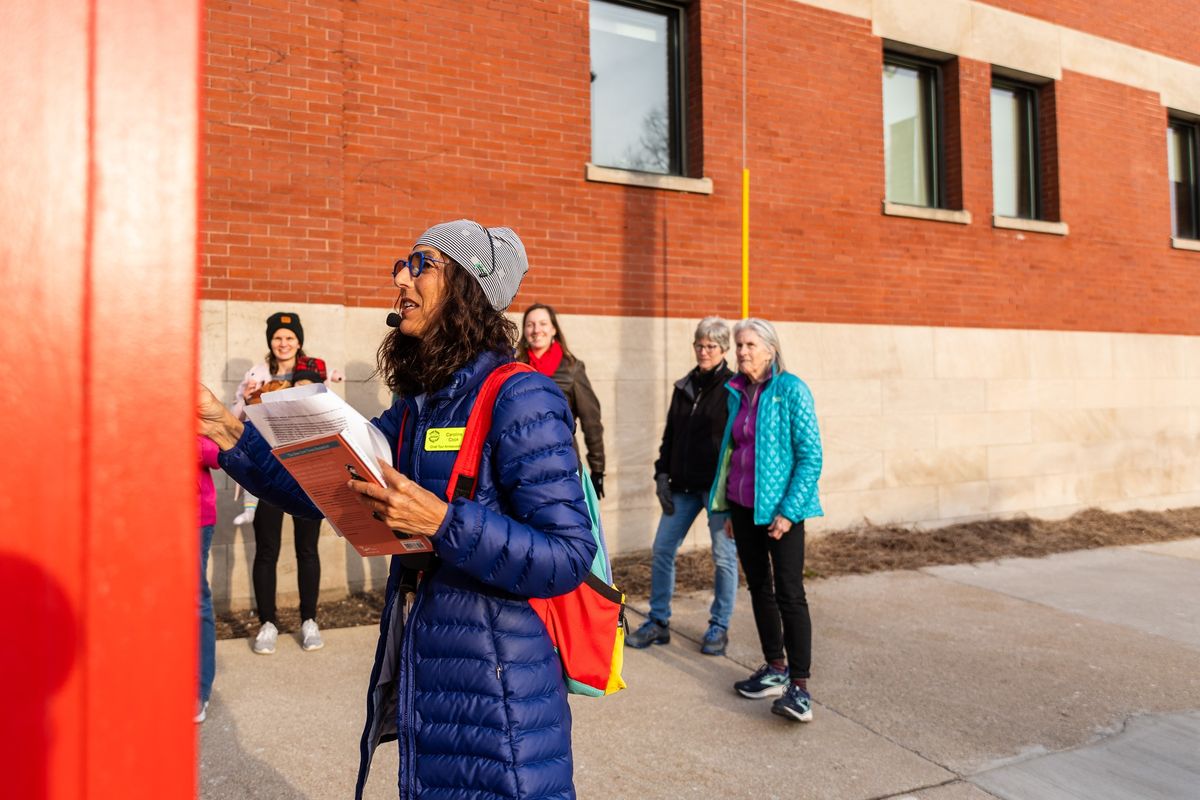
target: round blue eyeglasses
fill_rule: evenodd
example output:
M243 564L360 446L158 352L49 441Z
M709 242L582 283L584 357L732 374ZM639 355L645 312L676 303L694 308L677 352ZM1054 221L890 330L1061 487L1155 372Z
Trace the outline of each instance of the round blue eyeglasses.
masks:
M402 258L397 260L393 266L392 275L393 281L402 269L407 269L414 280L431 264L444 265L446 262L428 255L423 252L419 251L413 253L406 259Z

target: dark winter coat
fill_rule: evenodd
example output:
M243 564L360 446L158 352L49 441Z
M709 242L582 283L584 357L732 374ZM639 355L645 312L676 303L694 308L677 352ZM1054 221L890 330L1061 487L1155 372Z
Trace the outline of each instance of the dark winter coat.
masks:
M360 797L373 749L378 742L399 739L399 798L572 798L571 718L560 662L543 625L526 600L560 594L579 585L596 553L572 444L571 417L561 392L544 376L524 372L508 379L496 400L492 427L485 444L475 500L455 499L433 541L438 559L417 587L405 620L405 595L397 589L403 570L398 557L393 560L370 685L358 788ZM374 422L398 451L397 468L432 493L444 498L456 451L424 451L425 434L430 428L463 427L485 375L509 358L485 353L456 373L445 388L429 394L419 412L413 399L401 399ZM267 501L298 515L320 515L274 458L251 425L235 448L221 455L222 467L241 484Z
M669 476L672 491L709 491L715 475L722 436L726 425L728 410L723 384L734 374L723 360L713 371L703 374L696 368L676 382L660 447L659 456L654 466L656 475L665 474Z
M605 457L600 404L588 378L584 364L581 360L564 355L553 376L553 380L567 399L571 412L582 431L586 450L587 465L590 472L601 475L605 474Z

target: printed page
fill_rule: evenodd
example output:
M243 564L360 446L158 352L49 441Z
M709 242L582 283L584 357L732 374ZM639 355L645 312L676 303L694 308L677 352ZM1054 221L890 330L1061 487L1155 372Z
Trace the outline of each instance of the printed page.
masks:
M369 471L383 484L383 476L376 459L381 458L389 465L393 463L386 438L362 415L322 384L312 384L263 394L263 403L245 407L246 416L274 449L341 432Z
M302 398L328 392L328 387L322 383L315 383L296 387L290 387L286 389L265 393L260 396L263 403L272 403L281 400L297 400Z
M357 415L339 396L326 390L323 385L314 385L290 388L264 394L262 403L245 406L246 415L273 448L291 444L319 436L338 433L348 427L350 420L347 412Z

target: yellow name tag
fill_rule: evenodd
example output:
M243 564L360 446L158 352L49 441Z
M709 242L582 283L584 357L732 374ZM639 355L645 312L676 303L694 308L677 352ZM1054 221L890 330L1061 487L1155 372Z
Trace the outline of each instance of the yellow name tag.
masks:
M465 427L454 427L452 428L432 428L427 431L425 438L425 451L456 451L461 449L465 432Z

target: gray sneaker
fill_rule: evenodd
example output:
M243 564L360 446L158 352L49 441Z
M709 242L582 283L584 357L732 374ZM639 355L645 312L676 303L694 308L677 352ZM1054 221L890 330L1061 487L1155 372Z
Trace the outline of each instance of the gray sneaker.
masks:
M637 630L627 636L625 640L626 645L635 649L641 649L653 644L668 644L670 640L670 628L652 619L647 619Z
M302 639L301 646L304 651L311 651L321 649L324 644L317 624L314 619L308 619L303 621L301 628L301 633Z
M720 656L725 654L728 642L728 634L726 629L714 623L711 623L702 640L701 652L706 655Z
M275 652L278 635L278 630L274 624L268 621L263 623L253 645L253 652L257 654L272 654Z

